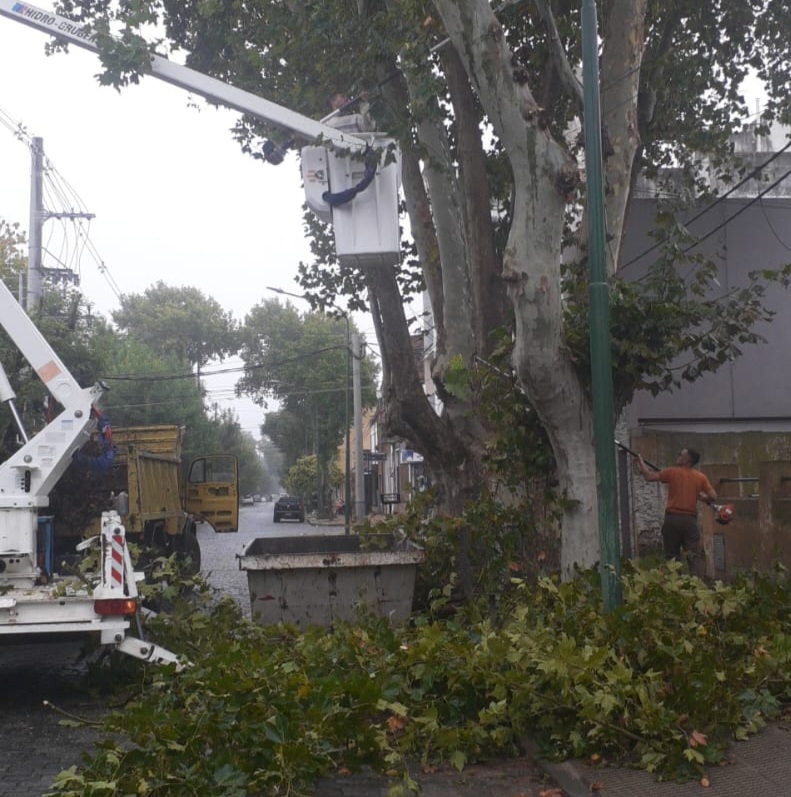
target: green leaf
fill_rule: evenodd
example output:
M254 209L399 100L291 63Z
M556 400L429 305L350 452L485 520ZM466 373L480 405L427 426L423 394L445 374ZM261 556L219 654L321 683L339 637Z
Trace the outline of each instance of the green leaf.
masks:
M464 752L460 750L456 750L451 754L450 758L450 762L458 771L462 771L467 761L467 756Z

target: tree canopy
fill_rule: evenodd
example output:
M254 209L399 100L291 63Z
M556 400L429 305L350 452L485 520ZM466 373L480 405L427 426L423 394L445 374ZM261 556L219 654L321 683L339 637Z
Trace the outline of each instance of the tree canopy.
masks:
M119 309L112 313L113 320L119 328L161 355L179 358L200 370L212 359L221 360L235 352L237 345L237 325L230 311L223 310L217 301L194 287L173 287L159 281L140 294L130 294L121 296Z
M267 299L253 307L246 317L242 329L242 347L240 353L245 364L245 372L237 387L238 392L247 394L264 407L271 401L277 402L277 410L268 412L262 430L283 453L282 476L303 456L315 455L324 476L322 483L327 484L330 476L329 467L344 439L352 410L352 367L349 335L355 330L352 322L317 312L299 313L290 301L282 305L277 299ZM375 404L376 366L364 356L360 362L362 404L366 407Z
M322 298L341 290L357 303L365 296L376 326L382 356L385 433L402 437L423 453L446 510L458 513L488 479L482 456L492 432L481 415L473 366L490 355L499 327L507 326L513 337L512 368L551 444L563 511L563 570L598 560L596 475L589 373L584 364L586 299L587 235L580 126L585 124L580 73L581 37L579 7L570 3L515 2L494 9L487 0L283 3L270 0L241 5L174 0L125 4L113 10L86 0L71 0L64 6L107 30L120 19L129 48L107 47L103 80L119 86L146 69L147 43L139 33L159 21L168 46L184 49L190 66L309 115L322 116L330 91L368 92L379 128L397 137L402 149L404 204L413 238L404 247L404 262L421 270L416 283L406 271L341 267L317 235L314 250L328 261L301 269L303 284ZM704 5L687 0L611 0L599 5L600 76L607 236L607 276L615 286L630 202L637 174L656 175L669 164L687 178L678 203L695 204L711 194L706 168L731 181L741 168L731 157L730 137L752 114L740 86L751 69L766 82L770 95L759 122L789 118L789 8L780 0L747 5L741 0L718 0ZM699 361L688 377L726 362L732 343L716 326L715 285L702 263L699 303L686 303L687 317L674 320L674 345L688 345ZM618 390L625 401L648 373L659 388L673 384L663 377L677 352L666 346L654 351L637 340L629 318L640 317L627 291L614 288L626 308L623 338L613 340L626 381ZM433 325L433 375L444 410L437 417L414 370L409 323L403 308L404 290L426 286ZM234 131L243 147L258 157L262 121L244 117ZM730 314L748 342L758 294L748 285L742 301L749 312ZM444 378L460 359L471 377L468 391L447 391ZM676 237L670 236L658 262L674 266L677 256ZM650 284L640 307L662 314L668 303L652 300ZM714 352L701 343L713 328Z

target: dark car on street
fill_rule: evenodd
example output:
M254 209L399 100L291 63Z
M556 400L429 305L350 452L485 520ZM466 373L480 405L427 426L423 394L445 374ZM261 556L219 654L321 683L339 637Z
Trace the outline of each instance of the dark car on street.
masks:
M298 496L280 496L275 503L274 508L274 522L277 523L284 519L293 519L301 522L305 522L305 510L303 502Z

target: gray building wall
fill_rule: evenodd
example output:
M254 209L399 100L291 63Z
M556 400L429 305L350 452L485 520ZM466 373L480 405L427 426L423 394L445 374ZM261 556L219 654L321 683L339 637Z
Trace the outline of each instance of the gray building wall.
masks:
M684 424L685 428L694 428L703 424L732 429L734 423L752 428L771 428L791 424L791 292L775 283L767 291L765 306L776 313L771 322L758 324L755 329L767 342L745 346L740 357L711 374L705 374L695 382L683 384L680 389L654 397L645 392L638 394L626 412L629 430L642 425ZM765 198L751 205L747 199L726 199L691 226L693 232L701 237L726 222L696 249L717 263L719 287L716 294L721 297L747 284L749 273L756 270L777 269L791 262L791 202L790 198ZM647 236L656 212L656 200L645 199L634 203L623 252L623 262L628 263L650 247L654 241ZM644 274L654 252L636 260L624 270L624 275L635 279Z
M660 466L672 464L681 446L692 445L703 452L702 468L731 464L743 475L758 470L759 463L787 459L791 450L791 290L775 283L768 287L764 305L776 314L770 323L760 323L755 329L767 342L742 347L742 356L693 382L654 397L646 392L637 394L618 424L619 436ZM697 239L705 239L692 251L701 252L717 264L719 286L713 295L723 297L747 284L750 271L780 268L791 262L791 150L779 155L767 150L766 141L745 135L737 144L747 160L757 165L772 160L759 179L752 179L692 222L698 211L687 212L683 219ZM664 200L655 186L643 182L637 189L632 208L621 258L623 276L634 280L645 274L657 254L656 239L650 236L658 204ZM645 482L631 470L628 478L632 527L626 531L639 551L658 546L665 488ZM781 177L782 181L764 196L756 198ZM722 195L731 187L718 186Z

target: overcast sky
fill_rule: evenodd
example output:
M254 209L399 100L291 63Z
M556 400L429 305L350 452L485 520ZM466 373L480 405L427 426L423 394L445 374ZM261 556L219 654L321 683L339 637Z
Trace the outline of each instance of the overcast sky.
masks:
M141 292L160 279L172 285L197 287L240 319L259 300L275 296L264 289L267 284L299 293L295 280L297 263L310 257L302 235L302 190L298 164L294 157L275 167L244 155L229 133L238 113L206 107L201 99L149 77L119 93L97 84L98 58L74 46L69 54L44 55L48 36L0 16L0 171L0 217L29 229L30 151L8 128L9 122L23 125L28 135L42 138L46 157L83 203L70 208L47 201L49 211L87 211L96 215L88 228L91 243L108 270L108 279L89 250L76 248L73 227L67 247L62 232L70 223L51 220L44 224L45 267L56 265L58 260L79 272L83 291L98 311L106 315L117 305L114 288L123 293ZM244 429L254 432L262 414L246 402L235 402ZM213 397L230 405L230 376L210 382ZM52 7L43 0L38 7ZM295 302L303 312L307 305Z

